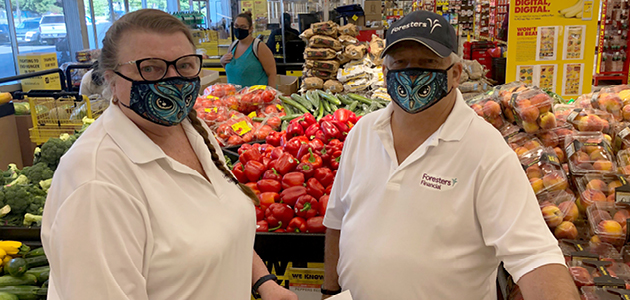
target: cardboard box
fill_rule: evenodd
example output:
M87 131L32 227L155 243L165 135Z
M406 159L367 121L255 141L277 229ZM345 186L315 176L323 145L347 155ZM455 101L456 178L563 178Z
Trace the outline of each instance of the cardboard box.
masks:
M377 21L382 20L381 1L366 0L364 3L364 12L366 21Z
M298 77L293 76L281 75L277 75L277 90L278 90L285 95L290 95L297 92L299 87L298 82ZM219 83L227 83L227 76L220 76L219 78L211 82L200 91L201 93L207 86Z
M11 114L0 116L0 119L0 136L0 140L3 140L0 144L0 168L4 170L8 164L12 163L16 164L18 168L22 169L24 165L22 161L22 157L16 123L15 119L16 115ZM13 103L8 103L0 106L11 106L11 110Z
M361 27L365 26L365 16L359 16L355 15L351 17L349 17L347 18L349 23L354 24Z
M34 53L30 54L22 54L18 55L18 66L20 75L40 71L58 68L57 56L56 53ZM34 89L37 90L60 90L61 88L60 79L58 74L52 74L50 75L42 76L21 80L22 90L26 92Z
M29 133L29 129L33 127L32 118L30 115L16 115L15 118L16 125L22 160L24 166L29 166L33 165L34 151L37 145L31 141Z
M199 91L200 94L202 94L206 87L210 86L210 85L214 84L215 81L219 79L219 73L220 72L211 70L203 69L201 74L200 75L200 83L201 87Z

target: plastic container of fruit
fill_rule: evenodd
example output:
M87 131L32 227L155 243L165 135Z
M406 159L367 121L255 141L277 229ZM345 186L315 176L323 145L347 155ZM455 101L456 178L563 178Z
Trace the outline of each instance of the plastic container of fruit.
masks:
M593 108L605 111L611 114L616 121L626 120L630 120L630 105L625 111L623 101L616 92L614 88L608 87L603 88L597 93L593 95L591 104Z
M596 202L586 209L588 218L590 222L592 232L599 237L602 242L609 243L618 247L623 245L626 238L627 219L630 218L630 206L626 205L607 202Z
M532 135L527 133L521 132L517 132L506 138L508 145L516 152L519 157L528 151L533 150L537 148L542 147L542 143L539 139Z
M578 260L588 259L611 260L621 261L622 257L619 251L616 250L614 246L608 243L601 242L599 243L594 243L587 241L580 241L563 239L559 241L559 246L562 251L564 256L569 258L574 257Z
M569 114L563 113L562 115L566 115L566 121L574 126L578 131L585 132L592 132L597 131L606 133L610 133L611 124L615 122L612 114L602 110L585 108L575 108L567 113Z
M517 82L514 82L495 87L495 90L498 95L497 96L501 104L504 118L510 123L514 123L515 119L512 104L511 106L511 101L513 94L517 93L526 89L525 83Z
M539 194L543 192L558 192L563 191L568 188L568 179L562 168L561 162L552 148L544 147L538 147L522 154L519 158L522 166L525 171L536 194Z
M495 92L490 94L483 94L479 96L469 99L467 103L479 116L483 118L489 123L495 127L495 128L500 129L507 124L503 116L502 108L498 99L497 98Z
M541 130L535 134L538 139L542 141L543 145L547 147L564 147L565 139L566 136L574 133L574 129L572 125L561 120L559 120L557 127L547 130Z
M577 239L580 233L574 223L579 217L579 210L575 202L575 195L564 190L560 191L546 191L536 194L542 214L545 221L556 237L558 239Z
M625 280L630 280L630 267L622 263L608 260L604 261L593 260L585 259L587 260L575 261L571 261L567 263L570 273L577 287L592 286L604 286L624 288L626 284Z
M578 132L565 136L565 151L569 164L570 173L574 175L599 174L611 174L615 173L617 169L615 157L612 154L611 146L601 132Z
M594 108L593 103L594 101L595 103L598 96L597 92L594 93L592 93L584 94L578 97L575 102L574 102L577 107L586 108Z
M630 290L628 290L617 288L601 287L587 286L581 287L582 300L615 300L626 299L624 295L630 295Z
M610 135L612 140L612 146L614 151L617 152L621 150L628 149L630 148L630 122L620 122L613 124Z
M630 175L630 149L624 149L626 150L622 150L617 153L617 158L618 172L624 175Z
M548 130L557 127L557 121L552 109L553 103L553 99L545 92L537 88L528 88L528 89L513 95L511 102L514 112L516 122L528 133L534 133L540 130Z
M618 175L609 175L589 174L578 178L575 181L580 196L580 200L577 206L581 206L585 209L595 202L604 202L615 203L615 188L622 185L622 181Z

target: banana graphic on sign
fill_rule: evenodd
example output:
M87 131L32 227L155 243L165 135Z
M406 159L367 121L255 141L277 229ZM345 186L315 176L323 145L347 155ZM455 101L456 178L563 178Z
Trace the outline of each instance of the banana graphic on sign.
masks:
M570 7L561 10L558 12L566 18L582 18L582 17L584 13L583 11L584 5L585 0L579 0L577 3Z

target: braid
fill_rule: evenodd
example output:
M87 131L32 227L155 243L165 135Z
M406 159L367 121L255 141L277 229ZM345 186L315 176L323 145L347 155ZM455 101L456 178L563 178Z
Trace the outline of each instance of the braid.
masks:
M208 148L211 155L211 159L217 168L234 183L238 185L245 195L249 197L255 205L259 205L259 200L257 196L252 189L238 181L233 174L229 171L225 165L220 159L215 148L209 139L207 130L203 127L201 122L197 116L197 112L193 109L188 115L192 126L202 137L205 143Z

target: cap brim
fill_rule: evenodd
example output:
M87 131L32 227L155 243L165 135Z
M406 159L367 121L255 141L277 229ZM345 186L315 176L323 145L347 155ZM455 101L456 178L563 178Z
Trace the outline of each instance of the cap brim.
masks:
M426 47L439 56L443 58L447 57L453 52L447 47L435 41L429 39L423 38L416 38L411 37L407 38L400 39L393 43L387 46L382 52L380 58L382 59L386 55L387 51L397 44L401 42L408 41L413 41L417 42Z

